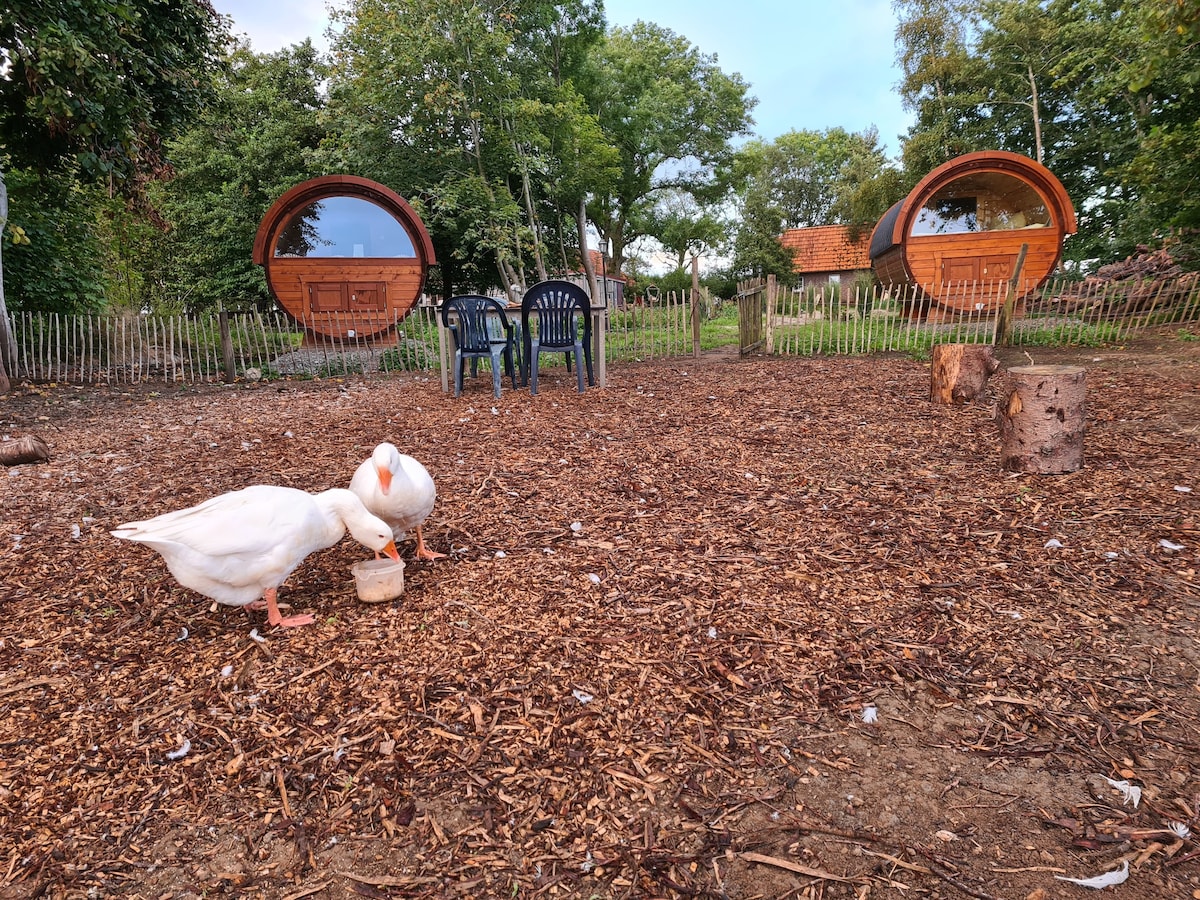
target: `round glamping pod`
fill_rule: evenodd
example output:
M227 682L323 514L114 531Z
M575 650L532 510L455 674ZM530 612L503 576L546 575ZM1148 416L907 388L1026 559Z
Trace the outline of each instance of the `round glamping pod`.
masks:
M884 286L917 286L922 298L915 311L934 317L992 313L1002 305L1024 244L1027 248L1016 286L1017 302L1044 283L1060 263L1064 237L1077 231L1075 213L1064 186L1050 171L1030 158L1004 151L985 151L963 155L938 167L884 214L871 235L869 255L877 278Z
M431 240L419 216L403 198L382 184L358 176L332 175L311 179L288 190L269 209L260 223L253 249L254 262L264 267L268 287L279 306L310 332L322 337L367 338L384 333L412 309L424 290L428 268L436 262Z

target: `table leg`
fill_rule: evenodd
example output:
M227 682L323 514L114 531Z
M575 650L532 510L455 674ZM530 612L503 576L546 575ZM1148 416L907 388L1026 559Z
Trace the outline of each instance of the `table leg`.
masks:
M606 384L605 334L606 328L606 307L594 307L592 311L592 338L593 346L592 350L594 374L597 386L603 388Z
M438 337L440 372L441 385L443 392L449 392L449 383L448 379L449 367L448 336L446 332L446 328L439 314L436 324Z

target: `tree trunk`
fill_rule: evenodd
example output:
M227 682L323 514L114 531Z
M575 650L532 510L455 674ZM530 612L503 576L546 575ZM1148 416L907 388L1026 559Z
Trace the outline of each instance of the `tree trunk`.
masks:
M49 461L50 455L48 446L41 437L34 435L27 435L16 440L0 442L0 464L10 466L28 463Z
M991 345L967 344L939 344L932 347L931 392L931 401L947 405L960 405L975 401L982 394L991 375L996 372L1000 364L994 354L994 349Z
M581 197L577 219L578 238L581 251L581 261L588 285L588 292L594 303L598 293L597 278L587 246L586 213L586 199Z
M10 333L8 315L4 295L2 258L0 258L0 393L7 393L11 387L9 376L9 363L15 356ZM0 247L2 247L8 218L8 198L2 170L0 172Z
M1059 474L1077 471L1083 465L1083 443L1085 431L1085 407L1086 371L1083 367L1051 365L1034 365L1008 369L1008 373L1014 380L1014 387L1006 402L996 411L1001 439L1001 466L1004 470L1040 474Z
M1039 101L1036 77L1031 64L1027 64L1029 81L1031 90L1031 105L1034 129L1035 145L1035 159L1040 164L1044 164Z

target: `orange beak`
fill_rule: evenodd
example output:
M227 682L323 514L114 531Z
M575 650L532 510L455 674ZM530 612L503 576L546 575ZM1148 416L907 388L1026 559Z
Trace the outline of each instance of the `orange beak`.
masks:
M401 560L394 541L390 541L386 547L381 551L395 562L400 564Z
M378 477L382 493L386 495L389 491L392 478L392 474L389 469L385 468L377 468Z

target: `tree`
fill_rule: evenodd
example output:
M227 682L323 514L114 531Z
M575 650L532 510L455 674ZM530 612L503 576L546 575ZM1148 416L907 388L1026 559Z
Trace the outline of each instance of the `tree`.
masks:
M9 299L18 311L69 314L98 307L104 302L106 291L101 243L96 232L99 212L109 201L100 187L81 183L73 166L65 162L53 171L12 170L8 174L11 210L5 259L5 279L14 288Z
M107 180L112 189L136 194L144 179L162 167L162 140L178 129L207 98L210 77L228 29L206 0L181 0L169 3L135 0L14 0L0 21L0 143L5 149L4 166L46 173L63 160L73 160L83 178ZM5 381L12 362L7 312L0 293L0 377Z
M979 51L989 75L980 92L993 118L1002 117L1008 121L1006 131L1019 135L1030 156L1041 164L1045 161L1043 134L1044 105L1048 98L1042 97L1052 85L1054 68L1064 52L1058 33L1059 21L1045 13L1042 0L990 0L985 6L985 15L988 25L979 39ZM1017 115L1004 115L1013 110Z
M193 311L218 307L270 309L272 303L261 268L253 263L251 252L256 231L265 211L287 189L322 172L316 160L325 132L321 119L325 102L319 87L328 73L309 40L273 54L255 54L246 46L235 47L216 82L216 98L168 148L174 165L174 177L162 180L153 191L154 202L170 225L170 234L134 263L156 276L140 304L164 309Z
M897 58L903 77L898 86L904 108L916 113L917 121L904 148L905 167L917 177L964 152L962 110L973 108L977 101L963 84L965 70L970 62L969 42L975 26L971 5L963 0L893 0L893 8L897 15L895 38ZM908 180L916 182L911 173Z
M1061 179L1076 207L1080 232L1067 243L1063 256L1078 263L1092 264L1125 255L1166 227L1196 220L1194 186L1198 71L1194 51L1200 16L1191 5L1162 0L993 0L968 8L958 0L898 0L897 54L906 76L900 87L907 106L918 114L903 149L906 171L910 184L953 155L980 149L1006 149L1039 159Z
M734 168L741 221L736 240L734 271L748 275L775 274L786 279L791 277L792 257L779 245L779 236L785 229L834 224L857 226L876 220L901 193L899 174L888 166L874 127L858 134L835 128L821 132L808 130L788 132L771 142L752 141L739 151Z
M684 269L689 258L703 256L706 252L718 250L727 242L730 224L722 219L713 209L700 206L692 195L678 192L665 192L657 198L655 206L649 211L645 231L656 238L661 245L674 256L677 269Z
M581 89L604 132L619 151L620 177L611 192L594 192L586 208L601 237L611 241L614 266L620 267L630 243L649 234L657 195L669 191L690 195L702 206L724 196L727 188L722 176L728 172L734 154L732 139L749 132L754 101L740 75L723 73L715 56L704 55L685 38L659 26L639 21L629 29L615 28L604 41L596 45L581 79Z
M351 170L385 181L415 202L431 232L440 263L443 292L462 282L477 288L526 283L528 265L539 278L546 272L546 248L575 242L559 229L569 215L572 234L577 234L573 209L564 214L562 199L579 188L580 174L596 157L596 128L588 126L586 109L578 101L569 77L599 33L599 6L582 0L565 3L530 0L502 5L450 3L445 0L353 0L341 16L346 26L332 49L335 57L330 102L337 121L335 157Z

